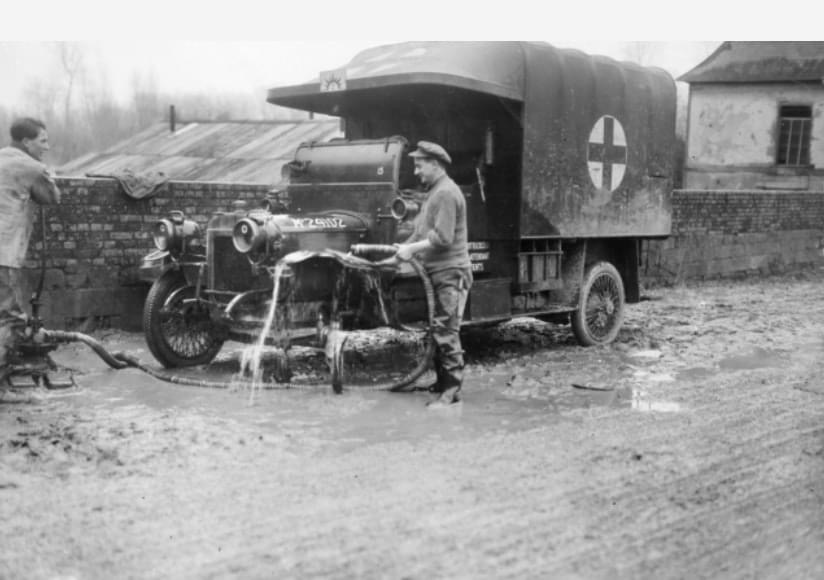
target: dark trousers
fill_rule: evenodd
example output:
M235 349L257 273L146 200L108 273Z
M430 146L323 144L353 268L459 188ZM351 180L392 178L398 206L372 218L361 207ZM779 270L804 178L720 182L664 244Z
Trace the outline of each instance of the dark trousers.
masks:
M434 361L435 370L438 378L438 386L442 391L454 387L460 388L462 384L464 363L462 346L460 340L460 330L463 314L472 280L471 269L450 268L430 275L435 295L435 313L433 329L433 336L436 346Z
M0 265L0 367L6 366L7 362L8 352L14 349L14 345L18 341L27 319L23 306L22 272L20 268L14 268Z

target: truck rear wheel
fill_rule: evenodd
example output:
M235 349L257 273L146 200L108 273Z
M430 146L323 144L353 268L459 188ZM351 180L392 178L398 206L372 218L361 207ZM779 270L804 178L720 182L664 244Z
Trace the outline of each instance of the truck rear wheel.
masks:
M601 261L588 267L584 276L578 305L572 316L572 327L574 335L580 344L586 346L608 344L616 338L623 320L625 299L624 287L620 274L612 264Z
M148 294L144 305L143 320L144 333L150 350L156 359L166 368L201 365L211 362L220 350L224 342L220 331L212 321L208 309L202 305L185 301L195 296L195 288L187 284L182 275L178 272L168 271L155 281Z

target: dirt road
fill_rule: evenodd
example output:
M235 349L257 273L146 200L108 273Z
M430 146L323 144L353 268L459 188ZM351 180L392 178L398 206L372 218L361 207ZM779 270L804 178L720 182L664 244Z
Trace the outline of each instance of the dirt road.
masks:
M167 385L133 370L111 371L82 345L61 347L54 359L77 370L78 389L6 392L0 403L0 578L65 579L158 578L717 578L824 579L824 277L815 271L793 276L649 291L650 299L632 307L618 342L607 348L576 347L568 328L527 321L468 336L469 363L464 402L449 411L427 411L428 395L349 391L337 397L328 390L259 392L250 406L248 391L219 391ZM111 350L126 350L147 362L151 359L139 335L98 335Z

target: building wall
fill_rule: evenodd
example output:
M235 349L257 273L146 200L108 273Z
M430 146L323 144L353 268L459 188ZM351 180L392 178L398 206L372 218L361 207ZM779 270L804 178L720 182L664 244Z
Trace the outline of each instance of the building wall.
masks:
M673 233L668 239L646 243L642 258L642 274L648 282L679 283L684 281L736 276L774 274L796 267L824 264L820 249L824 238L824 195L817 192L775 191L740 191L676 190L673 195Z
M251 204L265 196L268 186L246 184L170 182L165 191L149 199L135 200L124 194L117 182L111 179L75 179L57 178L58 185L63 193L61 205L45 207L46 239L46 265L41 315L50 328L71 329L93 326L114 326L133 329L140 328L142 302L148 287L138 280L137 273L141 258L155 248L150 235L151 225L172 210L181 210L204 226L213 212L232 210L232 202L238 199L248 200ZM31 241L26 265L27 297L37 287L41 269L42 230L38 219Z
M113 179L59 179L64 203L46 208L46 272L41 313L48 328L86 330L110 326L134 330L141 328L142 304L149 287L138 280L137 272L142 257L154 249L149 233L152 223L177 208L204 226L213 212L231 210L233 201L244 198L251 206L264 197L269 186L241 184L172 182L167 190L153 198L137 201L126 196ZM678 191L673 194L673 236L665 240L650 242L644 245L642 272L648 282L670 283L693 279L773 272L798 265L820 263L819 243L824 234L824 194L804 192L728 191ZM27 264L28 293L35 287L40 274L41 232L39 225L33 234Z
M768 84L752 85L730 84L695 84L690 86L687 138L687 154L684 182L685 189L771 189L824 191L824 84ZM782 104L811 104L813 113L810 158L813 168L793 169L775 167L779 109Z

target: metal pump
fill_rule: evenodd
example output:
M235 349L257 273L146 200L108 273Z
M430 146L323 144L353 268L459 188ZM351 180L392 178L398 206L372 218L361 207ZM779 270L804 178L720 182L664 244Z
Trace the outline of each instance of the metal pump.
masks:
M52 360L50 353L58 347L59 343L49 337L48 332L44 329L40 313L42 292L44 286L46 266L46 230L45 209L41 206L40 215L42 242L39 282L30 299L31 314L23 331L23 337L15 343L10 356L10 363L7 368L0 371L0 381L5 380L13 387L34 386L43 386L54 389L74 386L74 379L70 372L61 372L57 364ZM19 377L28 377L27 381L20 382Z

